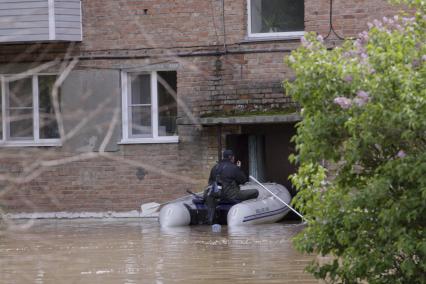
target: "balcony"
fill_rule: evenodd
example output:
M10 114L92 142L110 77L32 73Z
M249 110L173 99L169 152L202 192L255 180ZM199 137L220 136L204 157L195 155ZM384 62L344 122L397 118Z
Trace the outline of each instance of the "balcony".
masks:
M0 43L26 43L37 42L74 41L82 41L82 28L81 5L81 0L2 0L0 3Z

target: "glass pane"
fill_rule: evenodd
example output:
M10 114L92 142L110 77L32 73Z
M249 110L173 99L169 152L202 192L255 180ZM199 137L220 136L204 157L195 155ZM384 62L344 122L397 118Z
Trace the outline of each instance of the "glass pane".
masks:
M48 75L44 76L38 76L39 90L39 112L40 122L39 120L40 128L40 138L43 139L55 138L59 138L59 133L58 126L55 115L53 101L52 93L54 84L57 78L57 75ZM60 100L60 89L58 89L58 103Z
M10 133L10 139L33 139L33 113L32 109L9 109Z
M150 104L151 102L151 95L150 74L143 74L141 75L132 75L131 78L131 105L146 104Z
M9 107L13 108L16 107L32 107L32 78L26 78L20 80L9 82Z
M152 137L151 111L151 107L149 106L139 106L137 107L130 107L131 113L131 133L132 135L136 135L140 137Z
M170 71L166 72L158 72L158 109L159 113L158 122L158 136L171 136L176 135L177 101L176 103L177 87L177 77L175 71Z
M279 32L304 31L304 0L251 0L251 29L252 33L268 33Z

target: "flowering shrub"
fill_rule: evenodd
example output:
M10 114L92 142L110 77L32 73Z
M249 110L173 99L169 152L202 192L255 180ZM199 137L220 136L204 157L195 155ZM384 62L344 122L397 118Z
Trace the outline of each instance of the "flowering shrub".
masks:
M306 229L295 238L296 247L303 252L332 256L333 261L325 264L314 263L308 268L316 277L326 279L332 282L355 283L366 281L370 283L426 283L426 97L426 1L422 0L404 1L417 11L410 16L402 15L375 21L354 41L347 41L341 46L328 51L321 38L309 33L303 38L301 47L289 56L287 63L295 70L296 80L285 83L287 91L302 107L303 120L298 124L297 134L295 138L298 154L291 158L301 166L291 181L300 190L294 201L309 221Z

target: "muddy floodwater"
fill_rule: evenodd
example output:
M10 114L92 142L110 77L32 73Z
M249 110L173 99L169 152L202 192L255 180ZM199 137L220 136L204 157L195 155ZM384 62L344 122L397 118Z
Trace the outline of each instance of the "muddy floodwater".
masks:
M297 253L291 243L291 237L304 228L298 223L282 223L234 229L223 227L221 233L213 233L210 226L199 226L170 229L161 229L156 219L103 219L79 220L52 220L20 221L14 225L0 231L0 283L160 283L319 283L313 277L303 271L304 267L315 257Z

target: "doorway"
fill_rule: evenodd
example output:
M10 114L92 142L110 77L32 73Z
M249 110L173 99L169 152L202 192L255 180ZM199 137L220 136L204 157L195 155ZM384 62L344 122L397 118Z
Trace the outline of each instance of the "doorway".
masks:
M241 134L231 134L226 136L226 148L234 151L237 160L241 160L242 168L246 175L251 175L262 182L275 182L284 185L290 192L294 196L296 192L289 179L289 175L296 173L297 167L288 160L289 155L295 152L295 146L290 140L296 133L296 129L294 124L269 124L264 125L249 125L241 127Z

